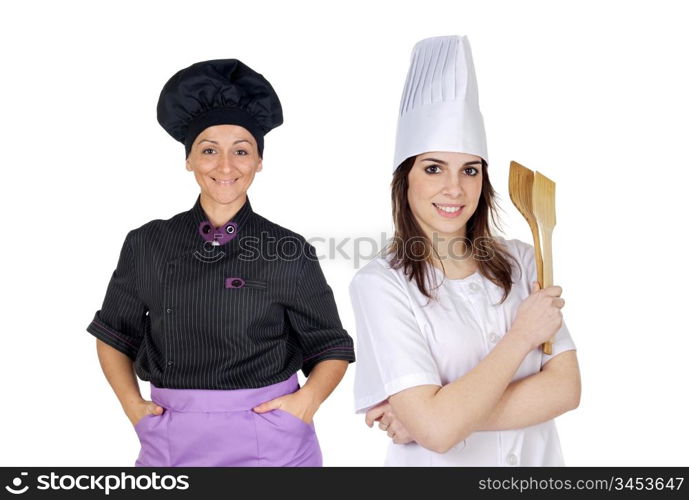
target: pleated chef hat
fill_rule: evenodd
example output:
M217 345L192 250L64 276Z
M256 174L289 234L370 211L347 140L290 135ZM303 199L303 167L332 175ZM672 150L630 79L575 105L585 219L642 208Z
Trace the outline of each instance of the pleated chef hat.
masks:
M442 36L421 40L414 46L401 100L398 121L393 169L397 168L403 161L412 156L432 151L462 152L476 155L488 162L486 139L483 118L479 108L477 84L470 45L466 36Z

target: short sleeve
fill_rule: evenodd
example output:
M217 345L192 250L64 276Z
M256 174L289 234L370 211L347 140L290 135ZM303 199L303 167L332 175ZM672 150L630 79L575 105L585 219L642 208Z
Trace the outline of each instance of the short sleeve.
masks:
M131 231L125 239L120 254L117 266L110 279L101 309L96 312L94 317L86 330L99 339L135 360L148 324L148 310L145 304L141 301L137 292L135 261L131 243Z
M350 295L356 322L357 342L357 360L354 385L355 397L355 412L360 413L405 389L421 385L442 385L438 369L427 342L415 318L408 295L393 273L374 260L355 276L349 287ZM378 266L372 272L369 266Z
M557 355L568 350L576 350L576 347L574 343L564 320L561 327L556 334L552 343L552 354L548 355L542 353L541 368L551 359Z
M515 245L519 260L522 264L524 271L524 275L520 278L526 281L526 286L530 291L530 283L537 280L537 273L535 261L535 251L533 245L515 239L510 241ZM548 355L542 353L541 367L557 355L568 350L577 350L565 321L563 320L562 326L555 335L552 344L552 354ZM563 317L566 312L563 308Z
M307 378L316 364L324 360L333 359L345 360L351 363L355 360L353 340L342 326L337 309L332 290L327 283L316 254L315 248L310 243L304 242L305 253L294 294L288 304L286 311L292 331L295 335L303 353L302 371Z

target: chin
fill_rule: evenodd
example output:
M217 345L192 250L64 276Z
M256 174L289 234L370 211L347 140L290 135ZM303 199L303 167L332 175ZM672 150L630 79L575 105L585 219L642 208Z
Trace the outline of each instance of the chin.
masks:
M454 237L459 234L461 234L462 230L466 226L466 221L454 221L450 222L444 221L436 221L436 223L431 225L430 226L433 232L436 232L442 235Z
M219 204L227 204L231 203L244 194L244 193L241 189L221 190L211 188L206 191L206 194L215 202Z
M434 231L438 233L439 235L444 236L449 238L460 237L462 228L462 226L457 226L455 227L440 227L434 228Z

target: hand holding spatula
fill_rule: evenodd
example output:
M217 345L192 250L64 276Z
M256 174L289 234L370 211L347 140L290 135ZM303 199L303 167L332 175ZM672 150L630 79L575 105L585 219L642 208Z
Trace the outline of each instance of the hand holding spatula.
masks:
M528 222L533 235L536 265L537 269L537 279L542 289L553 285L552 238L552 232L556 223L555 208L555 183L538 172L534 172L512 160L510 165L509 182L509 193L513 203ZM548 341L542 345L544 354L552 354L552 343Z

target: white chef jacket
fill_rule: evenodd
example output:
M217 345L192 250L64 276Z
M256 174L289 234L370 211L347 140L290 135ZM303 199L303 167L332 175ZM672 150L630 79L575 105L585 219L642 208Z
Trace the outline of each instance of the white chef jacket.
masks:
M440 270L431 267L440 285L436 291L438 299L430 302L404 274L402 269L394 270L384 258L378 257L359 270L352 280L349 289L356 320L357 342L355 372L355 412L362 413L396 393L411 387L429 384L443 386L466 374L482 360L509 329L521 303L530 293L530 283L537 280L533 246L516 239L509 240L496 236L516 259L520 266L511 261L513 286L505 302L497 306L504 291L477 272L463 279L446 279ZM473 432L465 441L442 454L427 449L415 443L389 445L385 466L560 466L564 464L554 419L539 424L515 430ZM576 348L564 321L553 342L552 356L543 354L540 347L529 352L513 377L513 381L539 372L542 366L559 353Z

